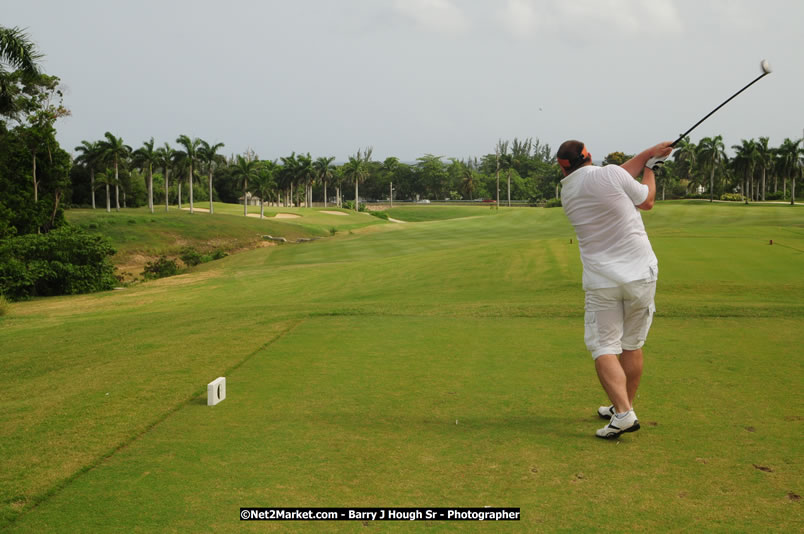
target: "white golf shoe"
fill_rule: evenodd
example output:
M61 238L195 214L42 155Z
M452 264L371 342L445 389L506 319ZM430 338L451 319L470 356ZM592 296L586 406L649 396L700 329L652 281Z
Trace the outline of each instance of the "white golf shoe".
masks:
M600 406L597 412L600 418L610 420L615 413L615 409L613 405L607 406Z
M630 410L621 417L614 415L611 418L610 422L602 428L596 431L596 436L605 439L612 439L617 437L621 434L627 432L633 432L639 430L640 428L639 422L634 411Z

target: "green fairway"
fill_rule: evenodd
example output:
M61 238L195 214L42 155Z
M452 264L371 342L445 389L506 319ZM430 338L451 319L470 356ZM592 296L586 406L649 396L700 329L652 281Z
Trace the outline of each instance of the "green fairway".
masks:
M660 263L656 319L645 349L646 367L636 407L643 429L613 442L596 439L593 431L604 424L594 412L605 400L583 341L583 296L576 238L561 209L409 206L387 212L408 224L394 224L363 214L335 215L307 209L270 208L302 217L263 221L242 216L242 206L216 205L216 215L153 214L140 210L98 215L83 210L67 214L72 222L109 236L128 254L162 250L178 241L247 240L260 232L301 237L328 236L314 242L253 249L202 265L185 274L106 293L14 303L0 319L0 366L7 377L0 424L0 531L33 532L361 531L367 526L388 531L667 531L798 531L803 527L800 496L804 491L801 452L804 369L804 207L667 202L642 215ZM473 523L320 522L241 523L239 507L521 507L522 521L493 526ZM206 383L227 376L227 399L216 407L206 407Z

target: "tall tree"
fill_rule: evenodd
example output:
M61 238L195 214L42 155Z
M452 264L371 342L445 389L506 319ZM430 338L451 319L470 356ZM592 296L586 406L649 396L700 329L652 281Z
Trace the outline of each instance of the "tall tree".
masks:
M244 209L244 216L248 216L247 204L247 200L249 188L249 180L255 178L258 162L249 157L245 157L241 155L237 155L236 161L232 167L232 176L242 184Z
M225 145L222 143L218 143L211 145L205 141L201 140L201 142L198 153L199 159L205 164L208 173L209 191L209 201L210 205L209 210L210 215L214 213L213 198L213 173L216 166L217 165L225 164L226 160L223 156L216 152Z
M507 154L508 146L508 141L498 140L495 148L496 162L496 207L499 207L500 202L499 185L499 176L502 164L504 166L504 158Z
M276 183L274 180L274 174L277 167L275 163L271 161L261 161L256 167L252 178L251 189L252 193L260 198L260 219L264 219L264 205L265 199L269 199L276 192Z
M115 207L117 212L120 209L119 196L120 183L119 170L120 165L126 163L132 151L131 147L125 144L122 139L115 136L107 131L104 135L105 139L100 141L102 151L103 159L113 165L114 171L115 199Z
M9 28L0 26L0 116L14 116L19 110L15 97L20 89L17 84L17 80L39 76L40 72L39 62L44 56L37 51L36 47L27 34L19 27ZM16 78L11 74L18 74Z
M183 162L187 166L188 178L190 213L190 214L194 214L193 191L193 180L194 164L198 158L198 151L201 141L199 138L190 139L187 135L181 134L176 140L176 142L184 147L184 151L181 151Z
M298 160L294 151L289 157L279 157L282 162L282 167L279 173L279 178L284 194L284 200L283 204L286 206L294 206L294 196L293 194L294 184L298 178Z
M118 184L113 174L110 173L108 169L106 169L98 173L96 180L98 184L105 186L106 207L106 211L109 212L111 211L110 206L110 186Z
M152 137L149 141L145 141L142 147L136 150L133 155L135 163L144 171L147 169L148 183L148 206L151 213L154 213L153 190L153 169L154 165L159 165L160 157L158 150L154 150L154 138Z
M698 146L698 157L701 162L710 173L710 202L713 202L714 196L714 177L716 172L721 170L727 159L724 145L722 141L722 136L718 135L713 138L706 137L701 140Z
M745 201L747 203L751 197L751 188L757 156L756 144L754 140L747 140L743 139L740 145L731 145L735 152L735 156L732 161L732 165L736 173L743 176L744 179L742 188Z
M80 153L76 159L76 163L85 166L90 172L90 182L91 200L92 208L96 209L95 187L95 173L101 160L102 150L98 141L90 142L85 140L78 146L73 149Z
M469 165L463 164L461 171L461 187L466 194L468 194L470 200L473 200L473 195L476 188L476 171Z
M795 141L786 138L778 150L778 157L780 161L780 169L785 177L786 183L789 181L791 185L791 205L795 205L795 188L797 178L801 175L804 156L804 147L801 146L804 140L800 139Z
M323 199L324 207L327 208L327 183L332 178L333 174L332 162L335 160L334 156L330 157L318 157L313 164L313 168L317 179L322 183L323 189Z
M369 166L373 150L372 146L361 150L359 149L355 156L350 156L348 163L344 165L344 169L346 177L354 181L355 187L355 203L354 207L355 211L359 211L359 184L367 179L370 173Z
M394 193L395 189L393 185L396 180L398 184L398 174L401 164L398 158L394 157L387 157L383 162L380 168L383 173L388 177L389 185L389 197L390 207L393 207Z
M165 207L166 213L169 209L169 177L170 171L173 165L176 151L170 147L168 143L165 143L164 146L157 149L158 159L159 164L162 168L164 173L165 201Z
M774 156L773 149L768 145L769 139L768 137L759 137L756 145L757 157L757 161L762 174L761 191L761 198L764 202L766 198L766 176L767 170L771 167Z
M296 169L299 184L305 183L305 207L312 207L312 182L314 175L313 161L309 152L305 155L300 154L297 158L298 165Z
M687 182L689 184L694 182L693 173L697 163L697 146L693 143L691 143L688 136L682 139L678 144L673 156L679 167L679 168Z

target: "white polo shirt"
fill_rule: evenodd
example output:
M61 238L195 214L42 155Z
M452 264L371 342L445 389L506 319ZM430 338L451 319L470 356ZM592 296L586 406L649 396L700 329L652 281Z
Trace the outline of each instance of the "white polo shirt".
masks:
M655 279L658 272L658 261L651 247L638 207L647 199L649 188L635 180L627 171L617 165L597 166L589 165L580 168L562 180L561 200L565 212L576 231L583 268L583 289L593 289L614 287L637 280Z

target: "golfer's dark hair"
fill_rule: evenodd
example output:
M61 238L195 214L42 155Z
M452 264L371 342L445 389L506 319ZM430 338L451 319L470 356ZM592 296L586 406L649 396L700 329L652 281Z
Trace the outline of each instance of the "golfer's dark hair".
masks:
M565 170L568 174L576 170L591 160L589 157L584 155L584 143L576 140L568 140L561 144L556 155L558 162Z

